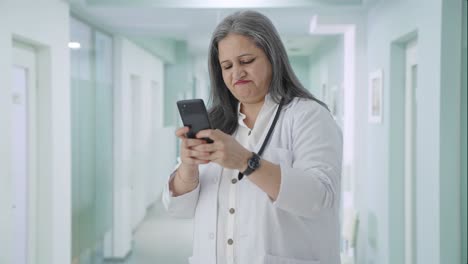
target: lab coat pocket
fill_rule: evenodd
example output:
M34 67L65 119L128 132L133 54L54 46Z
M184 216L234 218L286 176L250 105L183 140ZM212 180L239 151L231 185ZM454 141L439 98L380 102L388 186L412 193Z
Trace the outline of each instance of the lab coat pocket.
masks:
M320 261L316 260L301 260L292 258L275 256L271 255L266 255L264 264L320 264Z

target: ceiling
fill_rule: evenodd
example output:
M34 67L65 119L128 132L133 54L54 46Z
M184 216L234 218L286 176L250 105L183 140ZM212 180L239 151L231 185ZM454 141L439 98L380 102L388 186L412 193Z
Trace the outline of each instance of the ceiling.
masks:
M151 51L151 40L160 39L183 41L187 43L189 54L206 54L211 34L217 24L227 15L237 10L246 9L256 10L268 16L273 22L279 32L290 56L306 56L312 54L317 46L327 37L309 34L310 23L313 16L339 17L352 14L359 15L366 11L376 0L236 0L99 0L69 0L72 12L80 17L113 33L119 33L132 39L145 40L145 48Z

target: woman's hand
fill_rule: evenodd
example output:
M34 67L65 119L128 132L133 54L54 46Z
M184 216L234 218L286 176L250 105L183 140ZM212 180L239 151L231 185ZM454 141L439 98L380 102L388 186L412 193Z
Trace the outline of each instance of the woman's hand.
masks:
M216 129L216 130L209 129L207 130L203 130L197 133L196 138L211 138L215 143L207 144L198 144L192 147L192 150L196 151L200 158L206 161L211 161L216 163L225 168L243 171L247 168L247 161L252 155L252 153L241 145L230 135L226 134L220 130Z
M187 138L185 134L189 131L189 127L183 127L178 129L177 129L175 133L178 138L181 139L180 154L182 164L179 166L178 173L184 182L193 182L198 180L198 165L205 164L209 162L209 160L203 158L209 156L210 153L196 150L194 150L194 147L202 145L207 144L205 140L199 139L195 139Z
M169 187L172 192L172 196L178 196L189 192L193 190L198 186L199 178L198 165L207 163L210 161L202 158L206 156L210 154L205 152L194 150L193 148L200 145L206 144L205 140L188 138L187 139L186 135L189 130L189 127L183 127L176 130L175 134L183 142L180 146L180 158L182 162L176 172L175 176L169 183Z
M180 154L181 160L184 165L195 166L201 164L205 164L210 161L207 160L203 158L206 157L210 154L206 152L194 150L194 147L204 144L207 144L205 140L201 139L197 139L187 138L185 134L189 131L189 127L183 127L176 130L176 136L181 139L181 143Z

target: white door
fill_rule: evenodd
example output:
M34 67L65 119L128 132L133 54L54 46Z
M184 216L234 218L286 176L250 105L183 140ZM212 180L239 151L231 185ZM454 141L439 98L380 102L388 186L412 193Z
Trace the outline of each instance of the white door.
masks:
M416 94L418 73L417 54L417 41L412 41L407 44L406 48L405 91L405 136L404 179L405 188L404 189L405 226L405 263L408 264L416 263L415 255L415 218L415 191L416 168L415 163L416 159L415 136L417 134L416 127L417 120L416 105Z
M158 167L154 159L158 159L161 157L157 157L158 149L158 135L159 131L163 126L163 116L162 114L164 105L163 100L161 94L161 87L157 81L152 80L151 83L150 100L148 106L148 111L150 126L150 134L149 138L150 142L149 146L147 146L148 149L147 164L152 164L146 168L153 172L157 171ZM155 173L147 173L147 177L146 182L148 183L146 188L147 198L147 206L150 206L153 202L157 200L157 196L158 194L156 190L161 186L159 181L159 177L155 177Z
M14 48L12 62L11 111L11 141L13 189L13 202L12 207L14 220L13 221L13 253L14 264L20 264L33 263L35 258L34 253L35 230L34 226L36 217L35 206L36 152L36 55L33 48L25 45L15 43Z

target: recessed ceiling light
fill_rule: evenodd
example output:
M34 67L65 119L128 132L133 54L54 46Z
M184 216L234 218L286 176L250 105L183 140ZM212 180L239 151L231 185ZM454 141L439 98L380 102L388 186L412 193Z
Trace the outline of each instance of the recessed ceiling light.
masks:
M309 32L311 33L315 33L315 32L317 28L317 19L318 19L317 15L314 15L311 19L310 23Z
M80 49L81 47L80 43L78 42L69 42L68 45L69 48L72 49Z

